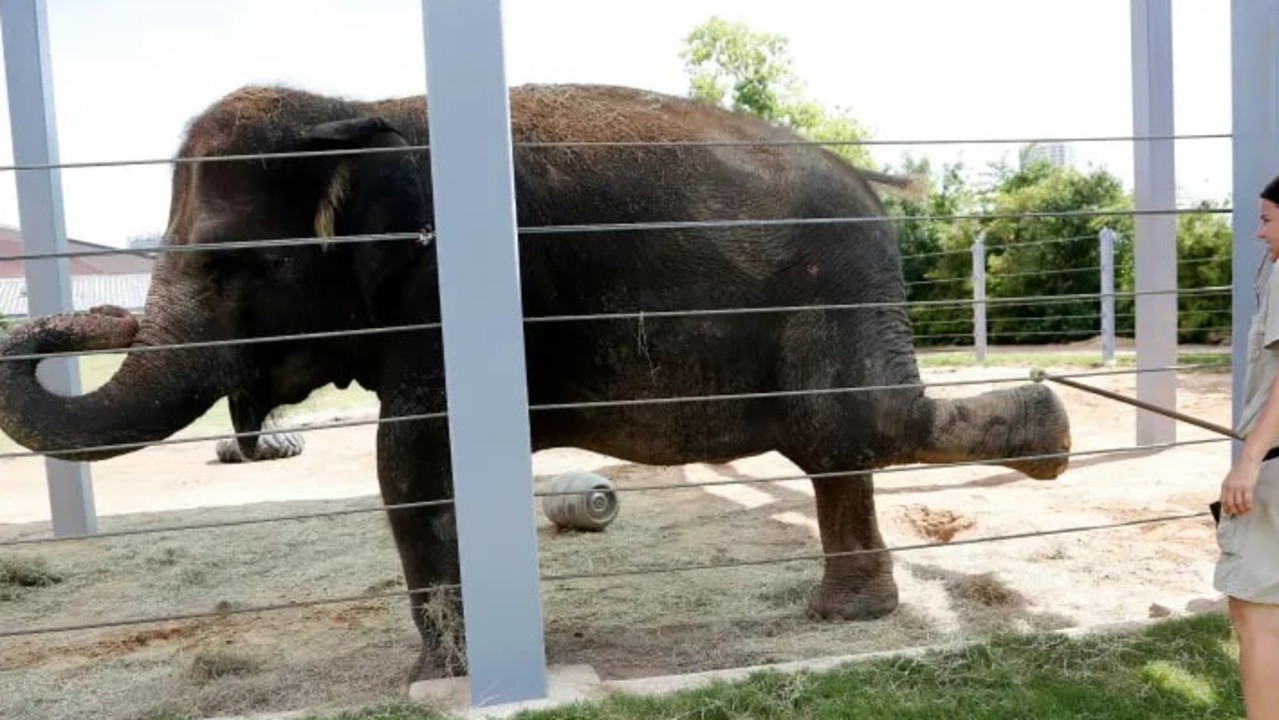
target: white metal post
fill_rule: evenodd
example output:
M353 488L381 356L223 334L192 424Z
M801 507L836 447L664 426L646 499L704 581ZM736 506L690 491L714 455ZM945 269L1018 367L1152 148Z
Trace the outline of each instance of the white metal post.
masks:
M1257 309L1253 280L1265 252L1264 246L1254 237L1259 224L1258 195L1266 183L1279 172L1279 44L1279 0L1231 0L1232 121L1232 153L1233 163L1232 224L1234 240L1232 260L1232 350L1233 391L1232 420L1237 423L1243 409L1247 338L1250 319ZM1236 457L1241 445L1236 441L1232 452Z
M986 255L983 235L979 235L975 240L971 248L972 256L973 310L975 356L978 363L983 361L987 358L988 344L987 330L986 263Z
M527 394L508 91L505 66L501 0L423 0L431 155L450 434L471 704L481 706L546 698L547 688Z
M1144 402L1172 409L1176 407L1176 373L1171 370L1153 371L1175 365L1177 352L1176 217L1174 213L1138 214L1134 220L1136 337L1136 397ZM1133 97L1133 132L1139 138L1151 136L1170 137L1174 132L1174 103L1172 17L1171 0L1131 0L1131 16ZM1176 202L1174 141L1170 139L1150 140L1135 140L1135 207L1140 212L1172 210ZM1176 421L1163 415L1138 409L1136 421L1136 444L1141 445L1175 441Z
M44 168L15 170L23 253L66 253L67 246L59 169L46 167L59 162L46 6L45 0L0 0L0 12L13 153L16 166L46 166ZM97 521L90 473L87 464L45 459L53 531L56 536L77 536L97 533ZM23 261L31 316L65 313L73 309L68 259L62 257ZM82 391L77 357L44 360L38 370L43 385L62 395L78 395Z
M1114 359L1116 325L1115 312L1115 269L1114 256L1115 234L1108 226L1101 230L1099 235L1100 245L1099 249L1101 272L1101 338L1103 364L1112 366Z

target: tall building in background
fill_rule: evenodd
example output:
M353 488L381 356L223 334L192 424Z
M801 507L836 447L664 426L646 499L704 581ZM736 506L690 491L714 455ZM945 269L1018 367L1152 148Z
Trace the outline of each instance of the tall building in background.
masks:
M1022 158L1022 165L1035 160L1043 159L1058 167L1073 167L1076 163L1075 147L1065 143L1046 143L1042 144L1032 144L1023 147Z

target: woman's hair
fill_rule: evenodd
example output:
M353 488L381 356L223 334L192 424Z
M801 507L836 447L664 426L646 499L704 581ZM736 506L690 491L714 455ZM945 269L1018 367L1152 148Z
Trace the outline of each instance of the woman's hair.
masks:
M1277 176L1269 182L1260 193L1260 197L1273 203L1279 205L1279 176Z

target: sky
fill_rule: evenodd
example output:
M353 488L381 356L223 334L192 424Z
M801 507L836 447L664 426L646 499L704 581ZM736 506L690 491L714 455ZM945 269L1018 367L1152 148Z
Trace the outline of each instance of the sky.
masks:
M893 2L810 0L504 0L507 82L599 82L684 94L688 86L679 55L684 35L714 14L786 36L808 95L824 105L849 107L881 140L978 139L1132 134L1130 8L1125 0L1074 0L1070 5L1029 0L900 0ZM186 121L224 93L249 83L278 83L360 99L419 94L427 90L420 0L47 0L58 147L63 163L172 157ZM66 233L77 239L123 247L129 237L160 232L166 223L171 165L62 169ZM1178 134L1229 133L1231 128L1229 1L1173 0L1175 124ZM1184 199L1229 197L1232 184L1229 139L1177 141L1176 181ZM1017 153L1015 144L872 147L878 161L896 163L904 150L928 155L935 164L959 158L972 168ZM1081 163L1103 166L1132 185L1132 143L1081 143L1075 150ZM19 225L13 172L0 171L0 224ZM6 88L0 87L0 166L13 163Z

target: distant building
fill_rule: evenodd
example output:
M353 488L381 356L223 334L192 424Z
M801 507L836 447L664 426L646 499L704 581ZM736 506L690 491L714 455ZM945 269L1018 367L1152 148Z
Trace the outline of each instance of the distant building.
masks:
M1067 143L1044 143L1027 145L1023 148L1022 159L1023 166L1029 162L1042 159L1058 167L1073 167L1076 161L1075 148Z
M142 309L150 283L153 261L145 251L131 250L68 239L68 251L73 252L112 250L119 253L80 256L68 258L70 270L72 302L74 310L86 310L99 304L110 304L137 311ZM0 226L0 317L23 317L29 315L24 262L14 258L24 254L20 232L16 228Z

